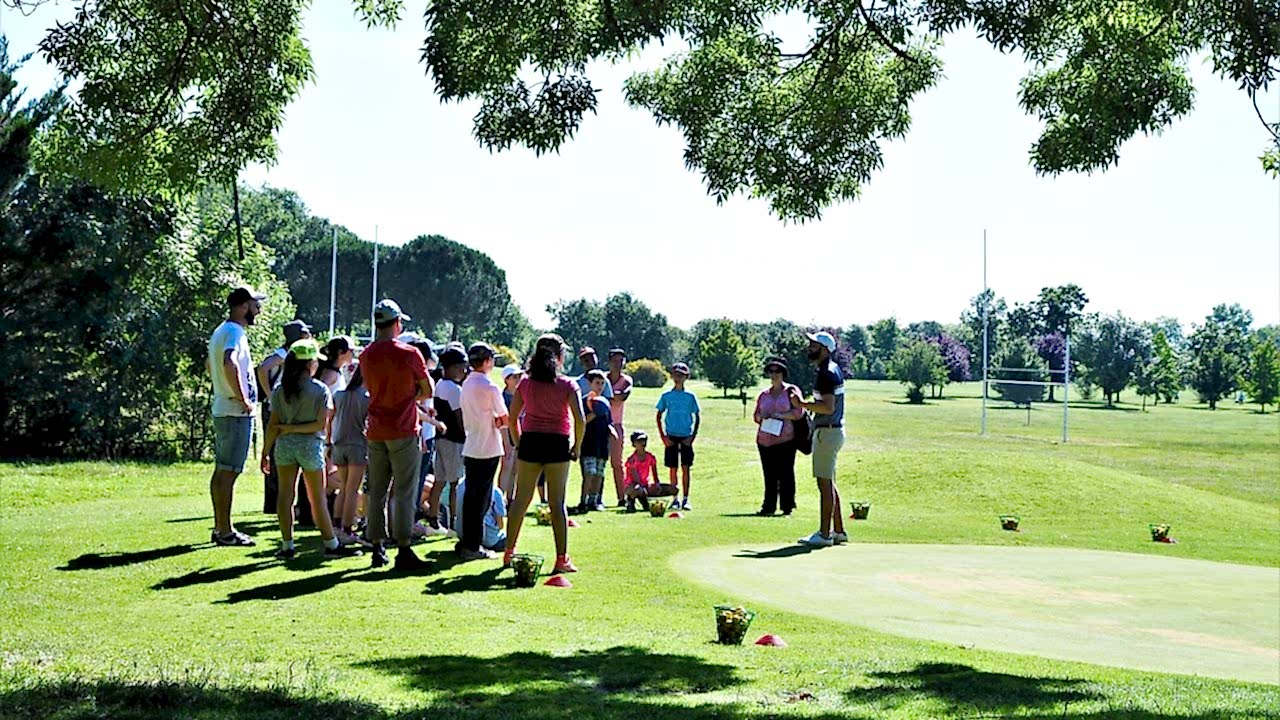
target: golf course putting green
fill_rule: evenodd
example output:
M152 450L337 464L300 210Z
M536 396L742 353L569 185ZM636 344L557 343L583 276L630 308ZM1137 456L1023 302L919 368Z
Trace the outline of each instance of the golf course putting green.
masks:
M757 603L909 637L987 649L1146 670L1280 684L1280 569L1125 553L1059 548L885 544L853 544L813 551L797 545L765 548L707 548L678 555L673 562L683 575L726 592L725 602ZM767 609L756 624L767 633Z

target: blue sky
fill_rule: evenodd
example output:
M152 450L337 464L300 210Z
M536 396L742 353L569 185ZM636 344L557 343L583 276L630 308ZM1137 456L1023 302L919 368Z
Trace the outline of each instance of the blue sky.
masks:
M539 158L523 149L494 154L480 148L470 134L474 103L441 105L418 57L423 35L417 2L396 30L367 30L352 15L348 1L328 0L310 9L304 29L318 78L289 109L280 138L280 162L272 168L248 168L243 179L297 190L315 214L331 218L368 238L398 245L419 234L438 233L489 253L506 270L513 296L538 326L548 324L544 307L555 300L630 291L681 326L712 316L844 324L895 315L902 321L954 321L982 284L981 241L988 230L990 286L1011 301L1032 299L1042 286L1074 282L1085 288L1093 312L1121 311L1142 321L1167 314L1197 322L1218 302L1241 302L1261 325L1280 322L1280 182L1263 174L1257 159L1268 139L1246 95L1213 75L1206 60L1193 61L1196 108L1161 136L1135 138L1123 146L1119 165L1102 174L1038 177L1027 159L1039 125L1017 107L1016 90L1024 69L1019 58L1001 55L966 31L948 37L943 52L946 78L914 102L909 135L885 146L885 163L856 202L830 208L821 221L787 226L770 216L765 201L737 198L720 207L707 196L698 176L684 169L682 136L622 102L621 84L631 72L655 66L669 49L651 48L624 66L594 65L589 73L601 92L599 112L559 154ZM0 30L8 34L15 55L32 50L47 27L71 7L64 0L27 18L0 8ZM53 80L36 57L19 78L35 88ZM1273 87L1262 108L1280 116L1280 96Z

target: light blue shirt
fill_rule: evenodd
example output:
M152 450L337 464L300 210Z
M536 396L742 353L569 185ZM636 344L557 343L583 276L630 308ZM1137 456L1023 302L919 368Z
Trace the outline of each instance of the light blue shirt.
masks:
M683 390L672 389L662 395L656 407L659 412L665 412L664 423L666 435L677 437L688 437L693 434L694 416L700 413L699 405L696 397L693 393Z
M490 508L483 521L483 531L482 546L489 548L496 546L506 538L505 530L499 528L498 519L507 517L505 497L500 489L495 486L492 492ZM451 487L447 485L442 493L442 504L447 506L451 501ZM456 485L459 501L465 496L465 479ZM461 512L461 501L458 505L459 514Z
M577 378L577 383L579 387L579 391L580 397L585 399L589 394L591 389L589 380L584 373ZM613 395L612 385L606 377L602 394L605 399L612 399Z

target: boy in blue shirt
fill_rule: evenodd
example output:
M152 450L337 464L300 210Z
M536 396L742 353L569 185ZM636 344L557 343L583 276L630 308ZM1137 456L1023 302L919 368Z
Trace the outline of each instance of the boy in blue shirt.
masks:
M665 447L664 464L669 471L671 485L676 486L677 468L680 469L684 498L682 503L677 497L673 499L671 507L689 510L690 476L694 458L693 444L700 428L701 417L699 405L695 395L685 390L684 386L690 374L688 366L683 363L677 363L670 367L674 388L661 396L657 406L657 424L659 435Z

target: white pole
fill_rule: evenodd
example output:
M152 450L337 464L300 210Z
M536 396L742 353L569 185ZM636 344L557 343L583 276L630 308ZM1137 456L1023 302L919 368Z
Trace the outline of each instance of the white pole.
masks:
M378 301L378 254L379 249L378 242L378 228L375 224L375 236L373 258L372 289L371 319L370 334L371 341L376 335L376 327L374 317L374 309Z
M1069 320L1064 330L1065 340L1065 356L1063 372L1064 381L1062 394L1063 398L1063 418L1062 441L1065 445L1068 441L1068 426L1069 406L1068 399L1070 380L1070 341Z
M329 335L333 336L335 329L336 287L337 263L337 229L335 225L332 235L331 281L331 292L329 312Z
M987 295L988 291L987 270L987 236L985 228L983 234L983 292L982 296L983 302L983 352L982 405L981 435L987 436L987 410L988 388L988 328L990 299Z

